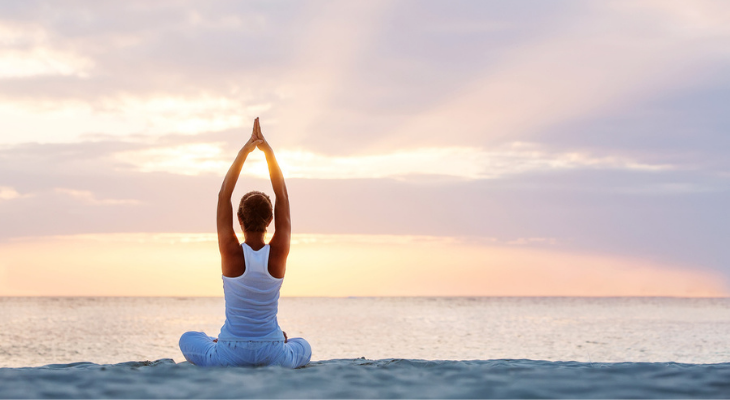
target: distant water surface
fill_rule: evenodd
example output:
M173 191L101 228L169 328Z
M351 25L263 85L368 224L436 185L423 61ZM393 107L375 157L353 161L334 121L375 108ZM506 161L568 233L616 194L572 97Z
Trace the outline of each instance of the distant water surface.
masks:
M730 299L634 298L283 298L280 302L279 323L290 337L301 336L310 341L314 350L313 360L368 358L373 359L476 360L520 359L591 362L636 362L727 363L730 359ZM177 346L179 336L187 330L200 330L216 337L224 320L223 298L0 298L0 367L24 367L85 361L102 364L171 358L179 362L184 360Z

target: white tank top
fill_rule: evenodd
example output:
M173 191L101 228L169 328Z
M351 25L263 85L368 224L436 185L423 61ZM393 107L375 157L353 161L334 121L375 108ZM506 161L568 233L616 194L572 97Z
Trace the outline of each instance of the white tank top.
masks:
M219 340L283 341L284 337L277 320L278 302L283 278L273 278L268 271L268 263L270 248L268 244L256 252L245 243L242 243L245 263L245 270L242 275L234 278L223 276L223 282L226 320L219 334Z

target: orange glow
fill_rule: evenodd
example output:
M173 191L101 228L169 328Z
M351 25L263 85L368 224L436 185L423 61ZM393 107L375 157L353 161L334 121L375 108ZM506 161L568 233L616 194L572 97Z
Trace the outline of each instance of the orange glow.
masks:
M695 297L728 295L720 274L695 268L657 264L641 260L593 254L566 253L556 249L534 248L464 240L452 238L374 235L295 235L282 295L287 296L682 296ZM53 237L18 240L0 245L0 295L122 296L222 296L218 254L214 234L108 234Z

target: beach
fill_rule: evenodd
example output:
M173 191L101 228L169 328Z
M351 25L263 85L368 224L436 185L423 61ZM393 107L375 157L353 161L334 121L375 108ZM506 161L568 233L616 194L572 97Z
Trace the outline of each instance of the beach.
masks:
M242 368L199 368L187 363L175 363L171 358L149 362L132 362L110 365L83 363L55 365L32 368L0 368L0 397L5 398L727 398L730 394L730 364L626 363L590 363L519 360L460 361L432 361L395 359L379 360L349 359L318 361L300 369L290 370L277 367Z

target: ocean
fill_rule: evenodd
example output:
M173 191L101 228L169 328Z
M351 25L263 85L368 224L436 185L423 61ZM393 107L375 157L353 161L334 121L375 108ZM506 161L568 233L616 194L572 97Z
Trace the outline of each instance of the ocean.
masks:
M290 337L304 337L312 344L314 360L364 357L368 359L395 358L437 360L529 359L554 361L719 363L730 361L730 299L645 298L281 298L279 324ZM80 297L76 298L0 298L0 367L24 367L77 362L112 363L167 358L184 361L177 344L181 333L191 330L217 335L224 320L223 298L120 298Z
M223 298L0 298L0 389L1 397L472 397L730 397L730 298L468 298L281 298L278 322L290 337L305 337L313 347L313 364L301 370L289 371L267 368L212 375L184 362L177 345L181 333L194 329L216 336L224 320ZM180 393L191 378L237 381L258 376L289 376L290 384L268 388L252 381L247 386L215 386L206 390L195 385ZM128 386L139 392L110 389L97 381L107 371L115 371L117 379L151 379L151 383ZM321 378L328 382L338 376L351 384L311 385ZM599 389L614 379L623 392ZM441 390L427 389L446 376L451 377ZM583 373L595 380L594 385L580 379ZM310 374L306 384L296 381ZM152 375L138 373L146 368ZM53 374L65 374L65 381Z

